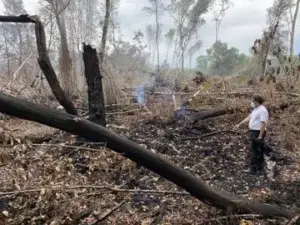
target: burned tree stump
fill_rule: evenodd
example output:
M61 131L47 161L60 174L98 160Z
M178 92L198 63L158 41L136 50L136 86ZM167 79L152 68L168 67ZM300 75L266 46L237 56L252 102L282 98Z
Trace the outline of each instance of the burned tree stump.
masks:
M105 107L103 91L102 80L102 76L100 71L99 62L96 49L93 48L89 45L83 44L83 50L84 48L83 57L85 68L85 75L87 83L88 89L89 114L89 120L102 126L106 127L105 111Z

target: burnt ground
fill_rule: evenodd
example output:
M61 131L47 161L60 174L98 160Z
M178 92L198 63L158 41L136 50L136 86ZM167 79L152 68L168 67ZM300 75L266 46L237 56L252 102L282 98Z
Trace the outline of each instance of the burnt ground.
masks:
M103 144L87 143L78 143L75 138L61 132L58 136L53 129L47 130L53 137L52 141L34 145L26 140L32 139L26 136L21 144L3 145L0 152L0 171L1 177L0 194L0 209L2 213L0 220L4 224L153 224L243 224L241 218L231 217L216 209L205 205L189 195L179 194L153 193L158 190L184 192L180 188L117 154L107 150ZM186 137L194 137L220 130L231 130L233 125L244 116L240 114L228 115L206 120L198 124L196 128L183 121L178 121L157 117L147 117L139 113L129 116L122 116L110 119L109 128L165 157L194 174L212 186L247 197L270 203L280 204L289 207L300 207L300 198L298 194L300 183L299 164L294 155L282 147L282 131L276 119L272 119L267 141L272 150L269 155L268 163L276 163L273 180L265 176L257 176L247 173L248 147L247 135L226 132L195 140L182 140ZM12 130L18 126L18 131L12 132L12 136L20 136L29 129L38 136L41 135L41 128L49 129L34 123L26 122L22 123L16 119L3 122ZM245 217L250 224L284 224L283 220L271 220ZM105 214L120 203L124 203L106 219ZM142 193L131 189L144 189L150 191ZM104 189L103 186L111 188L118 188L118 190Z

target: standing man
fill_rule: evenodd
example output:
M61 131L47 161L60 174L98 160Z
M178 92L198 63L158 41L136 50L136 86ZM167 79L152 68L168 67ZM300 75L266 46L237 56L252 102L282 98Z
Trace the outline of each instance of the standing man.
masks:
M251 140L251 154L250 171L255 174L260 173L260 175L263 171L264 159L264 140L266 132L266 126L269 118L269 114L267 109L262 105L264 101L262 97L258 95L254 96L251 102L251 106L253 109L252 113L236 126L236 128L239 128L242 124L249 123L249 127Z

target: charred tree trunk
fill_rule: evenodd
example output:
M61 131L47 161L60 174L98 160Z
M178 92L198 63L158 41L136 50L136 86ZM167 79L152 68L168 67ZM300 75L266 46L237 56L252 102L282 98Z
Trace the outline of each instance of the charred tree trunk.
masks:
M238 109L228 108L222 108L220 109L212 109L207 111L196 113L198 114L193 115L190 119L193 123L195 123L201 120L204 120L210 118L216 117L230 113L232 113Z
M86 138L92 141L103 141L107 142L107 147L117 152L156 173L181 187L203 202L228 212L243 213L257 213L269 217L271 216L278 217L292 218L300 213L297 211L290 211L280 206L260 203L237 196L224 191L218 190L208 185L203 181L159 155L154 153L127 139L123 138L109 130L92 122L78 118L69 114L59 112L50 109L46 107L37 105L24 100L13 97L0 93L0 112L20 118L37 122L57 128Z
M96 50L89 45L84 44L83 46L84 50L83 57L85 68L85 75L88 87L89 114L89 120L90 120L102 126L106 127L105 112L105 108L102 83L102 78L99 66L99 61Z
M65 108L66 112L70 114L77 115L77 111L75 107L70 99L63 90L60 85L58 80L54 69L51 63L49 58L46 44L46 40L44 28L43 24L39 21L37 21L35 27L37 44L38 48L38 53L39 55L38 62L47 80L54 95L60 104Z
M36 40L37 44L39 58L38 56L38 62L45 76L54 95L60 104L63 106L67 113L77 115L77 111L71 100L68 97L62 89L57 78L55 71L50 61L46 44L46 39L44 27L43 25L37 16L19 15L21 16L0 16L0 22L28 23L34 23L35 25Z

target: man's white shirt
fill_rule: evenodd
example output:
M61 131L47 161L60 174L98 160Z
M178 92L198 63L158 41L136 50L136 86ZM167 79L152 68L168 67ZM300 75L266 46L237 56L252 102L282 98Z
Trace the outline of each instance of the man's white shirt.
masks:
M261 123L264 122L268 123L267 122L269 118L269 114L267 109L262 105L259 106L255 108L254 109L250 115L249 128L251 130L260 130Z

